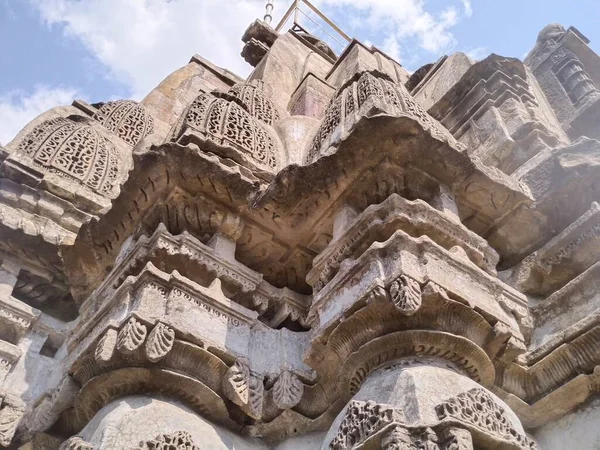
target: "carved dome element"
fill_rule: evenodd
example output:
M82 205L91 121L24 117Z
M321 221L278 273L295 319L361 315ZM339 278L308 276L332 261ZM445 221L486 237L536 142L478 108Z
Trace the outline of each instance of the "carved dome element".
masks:
M241 83L233 86L226 94L238 103L250 114L257 119L269 125L271 125L280 119L280 115L275 105L266 95L259 84Z
M380 112L398 117L402 116L409 117L419 122L423 128L430 131L433 136L441 140L451 142L458 145L452 135L438 122L429 115L418 102L416 102L403 85L395 83L386 75L377 71L365 71L357 74L338 90L330 102L320 126L317 131L309 148L305 160L306 164L312 163L320 157L325 155L335 140L345 133L355 124L359 117L368 113L370 108L374 107Z
M32 130L19 144L16 153L31 158L35 168L78 182L105 196L109 196L115 191L119 166L119 160L114 146L102 136L91 126L82 121L74 120L70 118L56 118L42 122Z
M112 101L99 105L98 112L92 117L105 127L130 145L134 146L146 136L153 133L154 129L154 122L152 117L141 104L131 100L119 100L117 101Z
M189 108L184 118L178 141L187 141L189 135L197 135L220 146L232 147L244 159L261 169L276 171L281 165L281 144L276 134L268 127L252 116L237 103L211 94L203 93L195 99ZM235 159L235 155L228 152L226 156L230 156Z

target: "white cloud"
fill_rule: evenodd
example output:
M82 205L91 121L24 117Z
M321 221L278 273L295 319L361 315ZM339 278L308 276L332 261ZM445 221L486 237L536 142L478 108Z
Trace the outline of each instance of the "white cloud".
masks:
M472 16L473 12L472 6L471 4L471 0L462 0L463 8L464 6L465 15L468 17Z
M126 84L131 90L131 98L141 99L163 79L176 69L186 64L194 53L198 53L212 62L245 77L252 68L239 56L242 46L241 35L249 24L264 13L265 0L29 0L39 12L44 22L51 26L61 26L66 36L80 40L107 69L107 76ZM406 61L415 60L415 54L424 50L437 56L455 46L456 42L451 30L460 20L472 13L470 0L453 0L456 5L434 12L427 12L425 0L314 0L318 5L338 7L347 23L341 26L355 24L358 37L368 35L376 45L397 57L403 56ZM282 1L275 9L276 18L284 12L288 3Z
M0 97L0 142L5 144L12 140L22 127L38 115L55 106L71 104L74 99L78 96L78 92L74 89L66 87L51 88L47 86L37 86L32 93L26 93L18 91L8 93Z
M357 13L362 17L362 25L372 32L384 37L388 45L405 42L409 39L415 39L415 49L407 49L414 52L425 51L436 55L449 50L455 46L456 42L451 30L455 26L465 17L469 17L472 13L471 5L469 0L456 0L456 5L463 5L464 13L460 13L456 6L451 6L435 13L427 11L425 0L318 0L318 4L338 7L342 10L344 15L351 17ZM396 44L395 49L399 51L408 46Z
M477 47L472 49L465 52L471 59L478 61L488 56L489 54L487 47Z
M264 2L260 0L116 0L29 0L37 9L46 23L51 26L62 26L66 35L79 39L111 72L107 75L127 84L131 89L133 98L139 99L143 97L170 73L187 63L192 55L198 53L218 65L227 67L231 71L244 75L251 69L239 55L242 47L241 36L248 25L264 12Z

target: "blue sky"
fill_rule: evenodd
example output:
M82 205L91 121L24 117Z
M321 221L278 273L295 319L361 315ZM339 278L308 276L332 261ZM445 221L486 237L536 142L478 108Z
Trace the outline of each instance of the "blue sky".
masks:
M248 24L264 14L264 0L98 0L0 0L0 142L7 143L21 127L38 114L57 104L69 104L75 97L94 102L118 98L140 99L172 71L185 64L195 52L242 75L247 75L251 68L238 56L242 45L239 39ZM396 58L411 71L446 54L461 50L478 59L493 53L522 58L531 48L540 29L550 21L575 26L590 39L592 48L600 51L600 0L405 0L314 0L346 33L360 40L377 46ZM281 16L292 0L275 0L274 24Z

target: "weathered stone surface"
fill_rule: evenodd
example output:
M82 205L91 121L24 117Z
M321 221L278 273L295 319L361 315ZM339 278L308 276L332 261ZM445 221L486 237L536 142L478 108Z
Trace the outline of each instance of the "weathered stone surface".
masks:
M453 54L436 64L428 71L423 79L415 86L410 91L416 100L427 110L443 97L461 78L474 63L468 56L463 53L458 52Z
M281 34L259 20L245 32L243 57L256 67L246 81L198 56L169 76L140 103L124 100L53 108L30 123L0 153L0 446L9 448L123 450L135 448L294 449L377 449L420 448L429 450L522 449L553 448L572 442L578 448L591 447L600 381L600 246L598 242L600 145L595 134L600 60L577 29L552 25L544 29L526 62L494 55L474 64L463 54L450 55L409 75L402 66L377 49L353 40L339 56L321 40L297 27Z
M600 57L588 47L589 40L573 27L566 29L561 24L549 24L539 34L535 46L525 59L525 63L531 68L541 87L566 132L574 139L583 136L594 138L600 137L596 124L600 113L600 92L598 88L600 80Z

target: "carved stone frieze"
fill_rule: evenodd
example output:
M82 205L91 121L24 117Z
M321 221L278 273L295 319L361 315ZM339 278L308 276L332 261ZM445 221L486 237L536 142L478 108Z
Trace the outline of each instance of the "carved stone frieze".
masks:
M399 228L412 235L426 235L439 244L448 249L456 245L466 250L469 259L488 272L494 272L498 257L494 250L476 235L460 225L455 223L441 212L421 201L410 202L397 194L392 194L379 204L370 206L357 216L342 236L335 240L314 259L313 268L307 276L314 289L318 291L335 275L342 261L346 258L359 256L362 249L366 249L374 240L383 241ZM426 222L428 226L420 226Z

